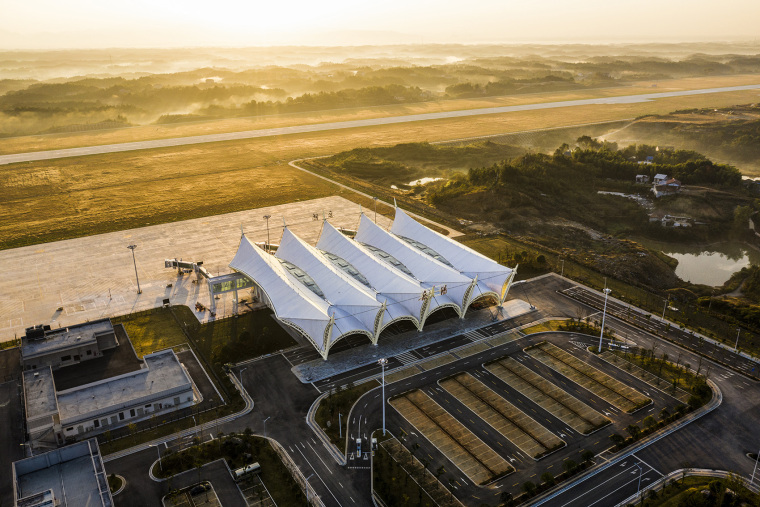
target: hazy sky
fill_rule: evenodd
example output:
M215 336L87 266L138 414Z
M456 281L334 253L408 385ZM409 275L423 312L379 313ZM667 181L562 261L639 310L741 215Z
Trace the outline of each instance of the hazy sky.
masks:
M760 0L435 0L266 0L126 0L0 0L0 48L65 48L215 46L246 46L250 45L448 42L598 42L739 40L760 38Z

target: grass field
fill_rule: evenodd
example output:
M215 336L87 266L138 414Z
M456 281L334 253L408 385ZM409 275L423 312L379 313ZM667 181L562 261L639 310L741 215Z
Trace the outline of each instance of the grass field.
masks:
M485 365L487 370L524 395L581 434L587 434L611 422L601 414L565 391L512 358L505 358Z
M627 118L653 113L664 113L677 109L705 106L718 107L756 101L760 92L733 92L724 94L672 98L637 104L596 105L420 122L197 145L15 164L0 166L0 249L8 248L249 209L336 194L358 202L360 198L329 183L286 166L288 160L331 154L361 146L384 146L413 141L433 141Z
M565 321L559 320L550 320L537 325L531 326L522 330L523 333L528 334L542 332L555 331L559 330L560 325Z
M658 81L656 89L652 87L653 81L632 83L625 86L580 90L470 99L451 99L399 105L350 108L317 112L297 113L257 117L223 119L190 123L158 125L148 125L122 129L76 133L27 136L4 139L0 149L0 154L56 149L137 141L281 127L295 125L321 123L414 114L559 101L653 93L690 89L734 86L759 83L760 76L751 75L709 77L674 79Z

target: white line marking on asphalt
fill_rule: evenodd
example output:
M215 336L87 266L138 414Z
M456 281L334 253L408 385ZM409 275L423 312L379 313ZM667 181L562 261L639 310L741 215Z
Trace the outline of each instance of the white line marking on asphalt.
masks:
M663 474L654 468L639 457L635 455L634 456L635 458L639 460L642 464L644 464L661 476L663 476Z
M602 487L603 485L628 472L628 469L621 472L591 489L572 499L568 502L562 505L561 507L564 507L586 495L587 495L596 489ZM625 465L620 465L623 466Z
M314 473L314 475L318 477L324 486L331 495L335 500L338 505L342 507L342 505L328 487L321 477L316 471L314 467L310 467L311 469ZM299 452L307 463L309 463L309 461L302 452L298 449Z
M309 446L323 465L324 465L328 472L331 474L333 473L330 469L322 459L314 448L313 448L310 443Z

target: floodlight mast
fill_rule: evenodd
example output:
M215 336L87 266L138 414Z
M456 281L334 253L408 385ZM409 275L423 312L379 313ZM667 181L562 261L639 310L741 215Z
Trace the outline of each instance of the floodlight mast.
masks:
M606 287L603 291L605 294L605 300L602 319L600 337L599 342L599 346L597 352L601 353L602 346L602 342L604 330L606 313L607 302L608 296L612 289L607 288Z
M268 222L271 217L271 215L265 215L262 217L266 220L267 228L267 236L266 251L269 252L270 250L270 243L269 226Z
M134 251L137 246L138 245L132 244L126 247L132 251L133 258L133 262L135 271L137 286L138 289L137 294L141 294L141 288L140 288L138 272L136 267L136 263Z
M382 371L382 408L383 430L383 435L386 436L385 405L386 402L385 397L385 378L384 376L385 368L388 362L387 358L382 358L377 362L381 365Z
M376 212L378 197L373 197L374 205L374 222L377 223L377 210Z

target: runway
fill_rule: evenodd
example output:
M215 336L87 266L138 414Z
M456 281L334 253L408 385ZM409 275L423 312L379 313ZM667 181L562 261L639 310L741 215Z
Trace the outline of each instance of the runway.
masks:
M0 165L8 164L101 154L180 146L297 134L405 123L507 113L513 112L593 105L639 103L663 98L709 94L760 89L760 84L749 85L633 95L552 102L440 112L346 121L299 125L284 127L164 139L53 150L1 155Z

